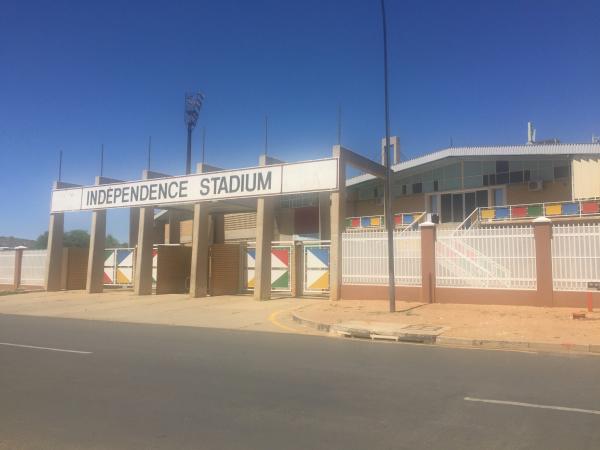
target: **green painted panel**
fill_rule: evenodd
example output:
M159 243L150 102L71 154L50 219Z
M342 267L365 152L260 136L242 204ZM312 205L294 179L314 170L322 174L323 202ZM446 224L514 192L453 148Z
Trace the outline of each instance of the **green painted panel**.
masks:
M272 281L271 288L274 289L280 289L289 288L289 271L285 271L280 277L275 280Z
M529 205L527 211L529 217L534 217L534 218L538 217L543 216L542 205Z

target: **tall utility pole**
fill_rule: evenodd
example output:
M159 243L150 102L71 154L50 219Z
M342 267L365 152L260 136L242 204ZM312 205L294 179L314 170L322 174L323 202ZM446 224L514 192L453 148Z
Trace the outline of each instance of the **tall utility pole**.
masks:
M104 155L104 144L101 144L100 164L100 176L103 176Z
M341 145L342 124L342 109L341 104L338 104L338 108L337 127L337 145Z
M151 167L151 136L149 136L148 146L147 155L147 170L150 171Z
M267 155L268 153L268 117L269 116L265 115L264 124L264 154Z
M61 149L59 152L59 158L58 177L58 181L61 181L62 177L62 165L63 153Z
M191 140L192 138L192 131L196 125L198 120L200 111L205 97L203 93L198 92L194 94L188 92L185 96L184 120L187 127L187 142L186 165L186 174L191 174L192 144Z
M386 172L384 194L384 205L385 223L387 231L388 267L388 285L389 312L395 312L395 282L394 259L394 227L393 216L391 206L391 196L392 174L390 167L390 141L389 110L388 87L388 65L387 34L386 17L384 0L381 0L381 6L383 30L384 70L384 92L385 114L385 149L384 153Z
M203 127L202 142L202 159L201 161L203 165L205 162L205 151L206 133L206 127Z

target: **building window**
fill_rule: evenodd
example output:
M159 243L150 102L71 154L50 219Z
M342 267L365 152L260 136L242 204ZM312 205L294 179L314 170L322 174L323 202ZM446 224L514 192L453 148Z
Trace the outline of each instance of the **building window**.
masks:
M404 185L402 185L402 195L406 195L407 193L407 187L404 183Z
M517 171L513 172L510 172L510 176L509 174L510 179L510 183L522 183L524 179L523 172L524 171Z
M569 177L570 173L569 166L555 166L554 169L554 178L564 178Z
M494 206L501 206L505 205L504 192L503 188L493 189Z
M413 194L418 194L422 193L422 183L414 183L412 186L412 190Z
M509 162L507 161L496 161L496 173L504 173L509 172Z

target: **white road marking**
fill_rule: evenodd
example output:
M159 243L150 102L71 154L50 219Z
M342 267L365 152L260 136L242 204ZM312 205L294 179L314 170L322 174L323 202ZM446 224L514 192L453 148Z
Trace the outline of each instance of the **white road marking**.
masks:
M36 346L26 345L11 343L0 342L0 345L6 346L35 349L51 351L62 352L81 354L92 354L92 352L86 351L72 350L68 349L52 348Z
M600 410L592 410L576 408L548 405L544 405L528 403L521 402L507 401L488 399L473 398L469 397L465 397L464 400L466 401L505 405L525 407L534 408L555 410L562 411L582 413L589 414L600 415Z

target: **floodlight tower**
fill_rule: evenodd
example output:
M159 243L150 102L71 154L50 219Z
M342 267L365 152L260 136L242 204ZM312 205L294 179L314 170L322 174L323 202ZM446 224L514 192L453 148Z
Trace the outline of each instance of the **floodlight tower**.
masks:
M203 93L199 92L197 93L186 93L185 97L184 120L187 127L187 145L186 168L186 174L191 174L191 145L192 129L196 126L201 108L205 97Z

